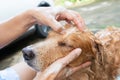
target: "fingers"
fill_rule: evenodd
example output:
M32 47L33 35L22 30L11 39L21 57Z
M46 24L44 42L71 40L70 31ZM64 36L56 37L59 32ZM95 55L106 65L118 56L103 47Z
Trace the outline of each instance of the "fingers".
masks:
M65 31L63 25L62 25L57 21L53 18L48 18L51 19L47 21L48 25L55 31L59 33L64 34Z
M39 12L38 10L33 11L35 12L34 13L33 17L37 20L38 24L42 24L49 25L53 30L57 32L62 33L64 34L65 30L64 31L63 25L59 24L61 23L57 21L64 20L65 20L69 23L74 23L74 25L76 25L81 32L83 30L85 25L84 21L79 14L80 13L74 12L76 11L66 10L62 10L61 13L59 9L57 12L54 8L50 7L48 8L40 8Z
M85 63L84 63L79 66L73 68L69 68L69 69L66 74L66 77L70 76L72 74L77 71L79 71L79 70L89 66L91 65L91 62L89 61Z
M71 52L66 56L60 59L59 59L49 66L52 70L53 66L55 66L53 67L57 66L56 70L57 69L55 72L57 73L62 69L65 67L67 66L65 65L67 65L72 61L78 57L81 53L82 50L79 48L76 49ZM54 70L55 70L55 69L54 68Z
M78 25L81 24L81 26L83 28L85 27L85 22L84 19L80 15L80 14L74 11L70 11L73 12L74 14L76 14L77 18L76 20L78 20L80 23L78 23ZM80 28L80 26L78 26ZM76 23L77 24L77 23Z
M81 54L81 50L82 49L78 48L76 49L71 52L66 56L60 59L59 59L49 66L51 69L56 66L57 66L56 70L57 69L55 72L57 73L67 65ZM54 68L53 72L55 70Z
M58 21L62 20L66 20L68 22L72 22L77 26L79 30L83 30L85 26L84 20L83 20L79 14L80 13L74 12L76 11L72 11L68 10L70 11L59 12L56 17L56 18Z
M81 50L82 49L78 48L76 49L71 52L66 56L63 58L59 59L56 61L51 65L49 66L52 67L48 69L53 73L54 71L54 79L56 75L57 76L59 73L60 72L62 73L60 75L65 74L66 74L67 70L63 69L63 68L67 66L65 65L67 65L76 58L80 55L81 51ZM56 69L52 68L56 66ZM62 72L61 71L62 69ZM57 80L58 80L58 79L57 78Z
M85 25L83 18L80 16L80 14L74 11L71 11L69 12L73 14L73 19L72 20L74 24L78 27L78 29L82 31L84 29Z
M33 10L32 17L35 18L35 19L37 23L37 24L41 25L42 24L50 26L53 30L60 33L60 32L64 31L63 25L61 25L57 20L56 22L55 15L52 14L56 12L53 11L53 8L49 7L48 8L46 7L47 8L41 7L42 8Z
M85 63L84 63L77 67L75 67L71 70L74 72L75 72L81 69L89 66L90 64L91 66L91 62L89 61Z
M59 59L63 66L64 67L69 64L69 63L75 59L80 55L82 50L79 48L78 48L74 50L68 54L68 55L61 59Z

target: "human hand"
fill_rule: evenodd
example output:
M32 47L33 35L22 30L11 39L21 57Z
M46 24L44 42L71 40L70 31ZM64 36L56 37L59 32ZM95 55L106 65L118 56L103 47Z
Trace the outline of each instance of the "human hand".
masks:
M54 30L58 32L62 32L64 29L60 23L59 22L59 21L64 20L70 23L74 23L78 28L79 30L83 30L83 29L85 25L84 21L79 14L80 13L74 12L76 11L68 10L63 8L49 7L43 7L35 9L32 10L32 14L33 18L35 18L37 22L37 23L41 25L42 24L48 25Z
M33 80L61 80L69 76L75 72L90 65L92 63L88 62L87 62L77 67L73 67L73 68L67 66L68 64L80 55L81 51L81 49L76 49L71 52L69 53L71 54L69 54L63 58L59 59L50 65L44 72L38 73L37 77Z

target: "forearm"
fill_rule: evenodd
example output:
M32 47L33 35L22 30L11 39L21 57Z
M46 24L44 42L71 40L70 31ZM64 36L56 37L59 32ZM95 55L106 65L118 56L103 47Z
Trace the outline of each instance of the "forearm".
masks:
M37 72L35 71L31 68L24 62L20 62L22 63L19 63L11 67L13 69L14 69L19 76L20 78L20 80L33 80L33 79L36 75Z
M24 33L34 24L35 24L35 21L33 17L31 16L30 11L27 11L13 18L8 21L1 24L0 25L0 48L4 47L5 46L11 42L16 39Z

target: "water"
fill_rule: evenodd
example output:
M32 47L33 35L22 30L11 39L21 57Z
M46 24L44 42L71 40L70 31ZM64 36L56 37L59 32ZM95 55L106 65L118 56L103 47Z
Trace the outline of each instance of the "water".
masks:
M99 1L94 3L86 6L75 8L72 10L78 11L84 19L87 26L88 27L91 29L102 29L106 27L107 26L115 26L120 27L120 0L101 0Z

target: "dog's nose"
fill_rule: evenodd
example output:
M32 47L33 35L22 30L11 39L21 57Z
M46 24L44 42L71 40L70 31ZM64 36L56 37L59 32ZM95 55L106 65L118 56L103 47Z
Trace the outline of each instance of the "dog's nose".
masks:
M22 49L23 56L25 60L32 60L35 56L35 55L30 47L27 47Z

